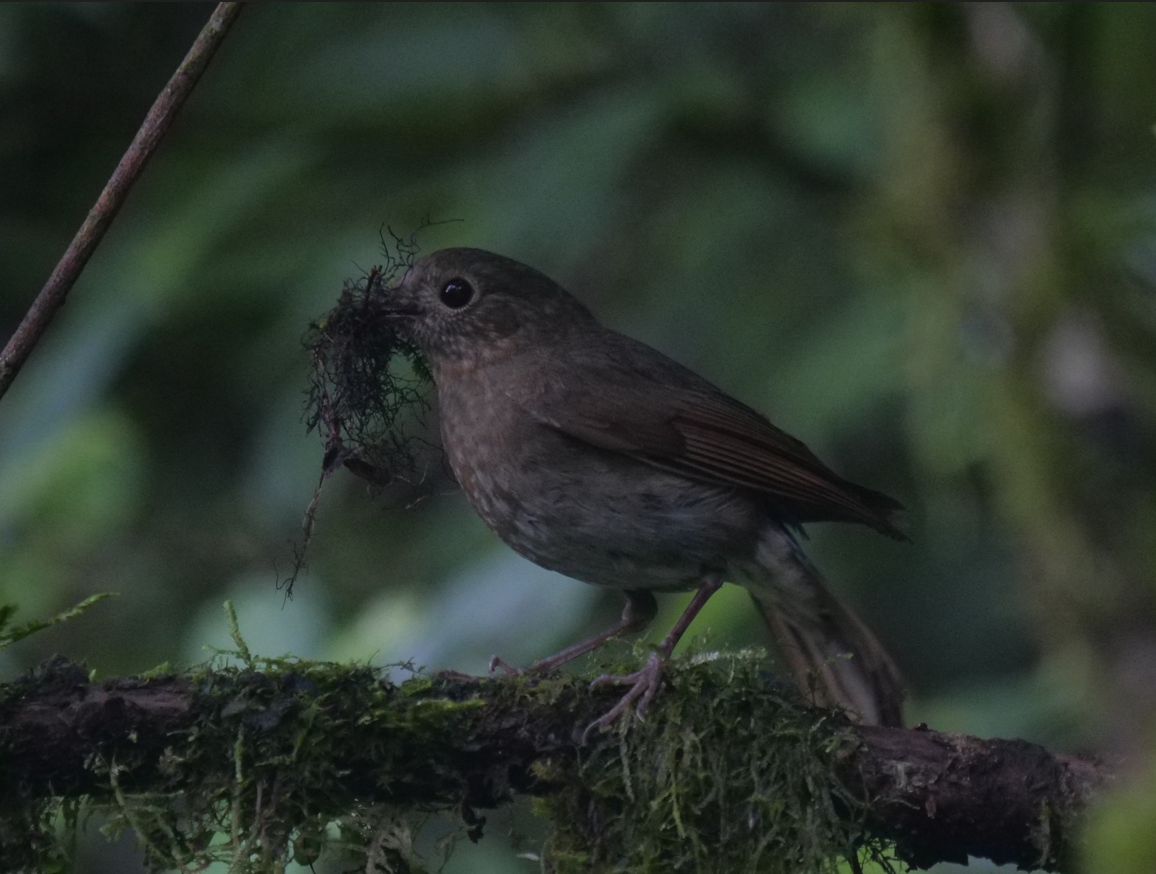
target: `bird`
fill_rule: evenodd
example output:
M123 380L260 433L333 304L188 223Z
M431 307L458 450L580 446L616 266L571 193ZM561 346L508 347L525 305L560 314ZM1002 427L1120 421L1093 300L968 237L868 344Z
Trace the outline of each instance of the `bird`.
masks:
M513 550L542 567L590 584L618 589L627 597L621 620L614 627L532 664L529 670L548 671L597 648L618 634L645 629L657 615L656 593L694 591L689 606L640 670L620 676L603 675L592 685L624 687L622 700L589 728L606 728L631 709L642 720L662 685L664 665L699 610L726 581L743 586L766 621L799 689L815 705L842 709L852 720L871 725L901 726L905 687L897 666L873 634L829 588L799 544L805 523L835 521L863 524L899 541L907 539L899 523L904 506L887 495L839 477L800 441L696 373L649 346L603 325L584 304L539 270L486 250L455 246L415 259L385 293L383 312L393 331L415 345L428 365L435 386L442 442L451 471L481 519Z

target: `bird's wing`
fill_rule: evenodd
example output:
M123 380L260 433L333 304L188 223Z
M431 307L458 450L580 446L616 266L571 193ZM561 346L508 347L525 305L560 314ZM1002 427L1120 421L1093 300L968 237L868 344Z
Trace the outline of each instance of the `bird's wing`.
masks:
M803 520L828 518L862 522L893 536L903 537L888 516L902 506L884 495L850 483L831 471L800 441L773 425L759 413L722 394L637 381L628 386L609 380L600 383L595 391L568 384L566 390L538 398L532 414L539 422L599 448L625 453L655 466L699 480L755 490L781 502Z

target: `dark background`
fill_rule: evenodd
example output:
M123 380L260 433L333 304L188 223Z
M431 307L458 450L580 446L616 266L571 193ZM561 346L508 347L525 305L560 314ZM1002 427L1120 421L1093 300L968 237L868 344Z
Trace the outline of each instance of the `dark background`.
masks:
M1151 5L291 5L247 8L48 335L0 407L0 600L20 604L22 619L47 616L97 591L120 596L0 656L6 678L59 651L107 676L202 660L228 641L221 601L234 599L249 647L260 653L483 670L491 653L524 664L614 620L620 597L539 571L490 535L432 458L426 482L374 498L348 473L327 484L308 567L289 603L278 588L320 469L322 444L302 426L308 362L300 341L309 323L332 306L344 281L379 263L382 226L407 234L428 217L461 220L422 232L422 246L479 245L528 262L559 280L611 324L656 346L770 416L847 477L895 495L910 507L911 546L851 526L813 525L811 554L895 654L912 685L910 718L940 729L1029 738L1059 750L1108 752L1129 776L1095 826L1087 870L1141 872L1155 865L1156 782L1150 772L1156 686L1156 8ZM78 226L155 98L212 10L212 5L0 4L0 336L12 331ZM728 586L691 628L702 646L740 646L765 640L744 593ZM499 830L453 857L454 871L532 872L537 863L515 858ZM686 599L668 597L651 637L663 634ZM94 850L85 870L119 870L108 850Z

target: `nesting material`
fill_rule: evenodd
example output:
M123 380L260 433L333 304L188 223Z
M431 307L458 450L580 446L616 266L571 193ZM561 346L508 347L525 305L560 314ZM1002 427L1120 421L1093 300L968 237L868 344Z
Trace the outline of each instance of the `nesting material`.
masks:
M396 322L385 313L388 290L404 262L397 263L389 273L375 267L364 279L347 281L335 308L312 327L305 341L313 363L307 418L308 430L317 429L324 439L323 479L342 466L380 488L415 471L421 443L412 433L430 407L425 391L429 383L428 369L414 344L395 331Z
M373 268L364 278L346 281L335 308L311 327L303 341L311 357L312 367L305 418L308 431L317 430L325 442L320 480L304 516L301 543L295 547L292 572L281 584L290 598L312 539L321 492L326 480L342 466L367 481L377 492L396 480L413 481L422 477L419 461L426 444L419 435L430 405L425 394L432 383L428 368L414 344L397 332L395 320L388 315L386 305L389 288L413 260L417 245L396 240L398 255L387 254L386 266Z

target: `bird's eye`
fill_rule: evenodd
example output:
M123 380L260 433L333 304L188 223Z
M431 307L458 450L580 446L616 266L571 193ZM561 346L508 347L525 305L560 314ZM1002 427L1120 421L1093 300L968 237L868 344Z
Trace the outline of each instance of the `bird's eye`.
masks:
M443 287L440 293L440 299L443 304L452 309L459 309L470 303L474 296L474 289L465 279L456 278L448 281Z

